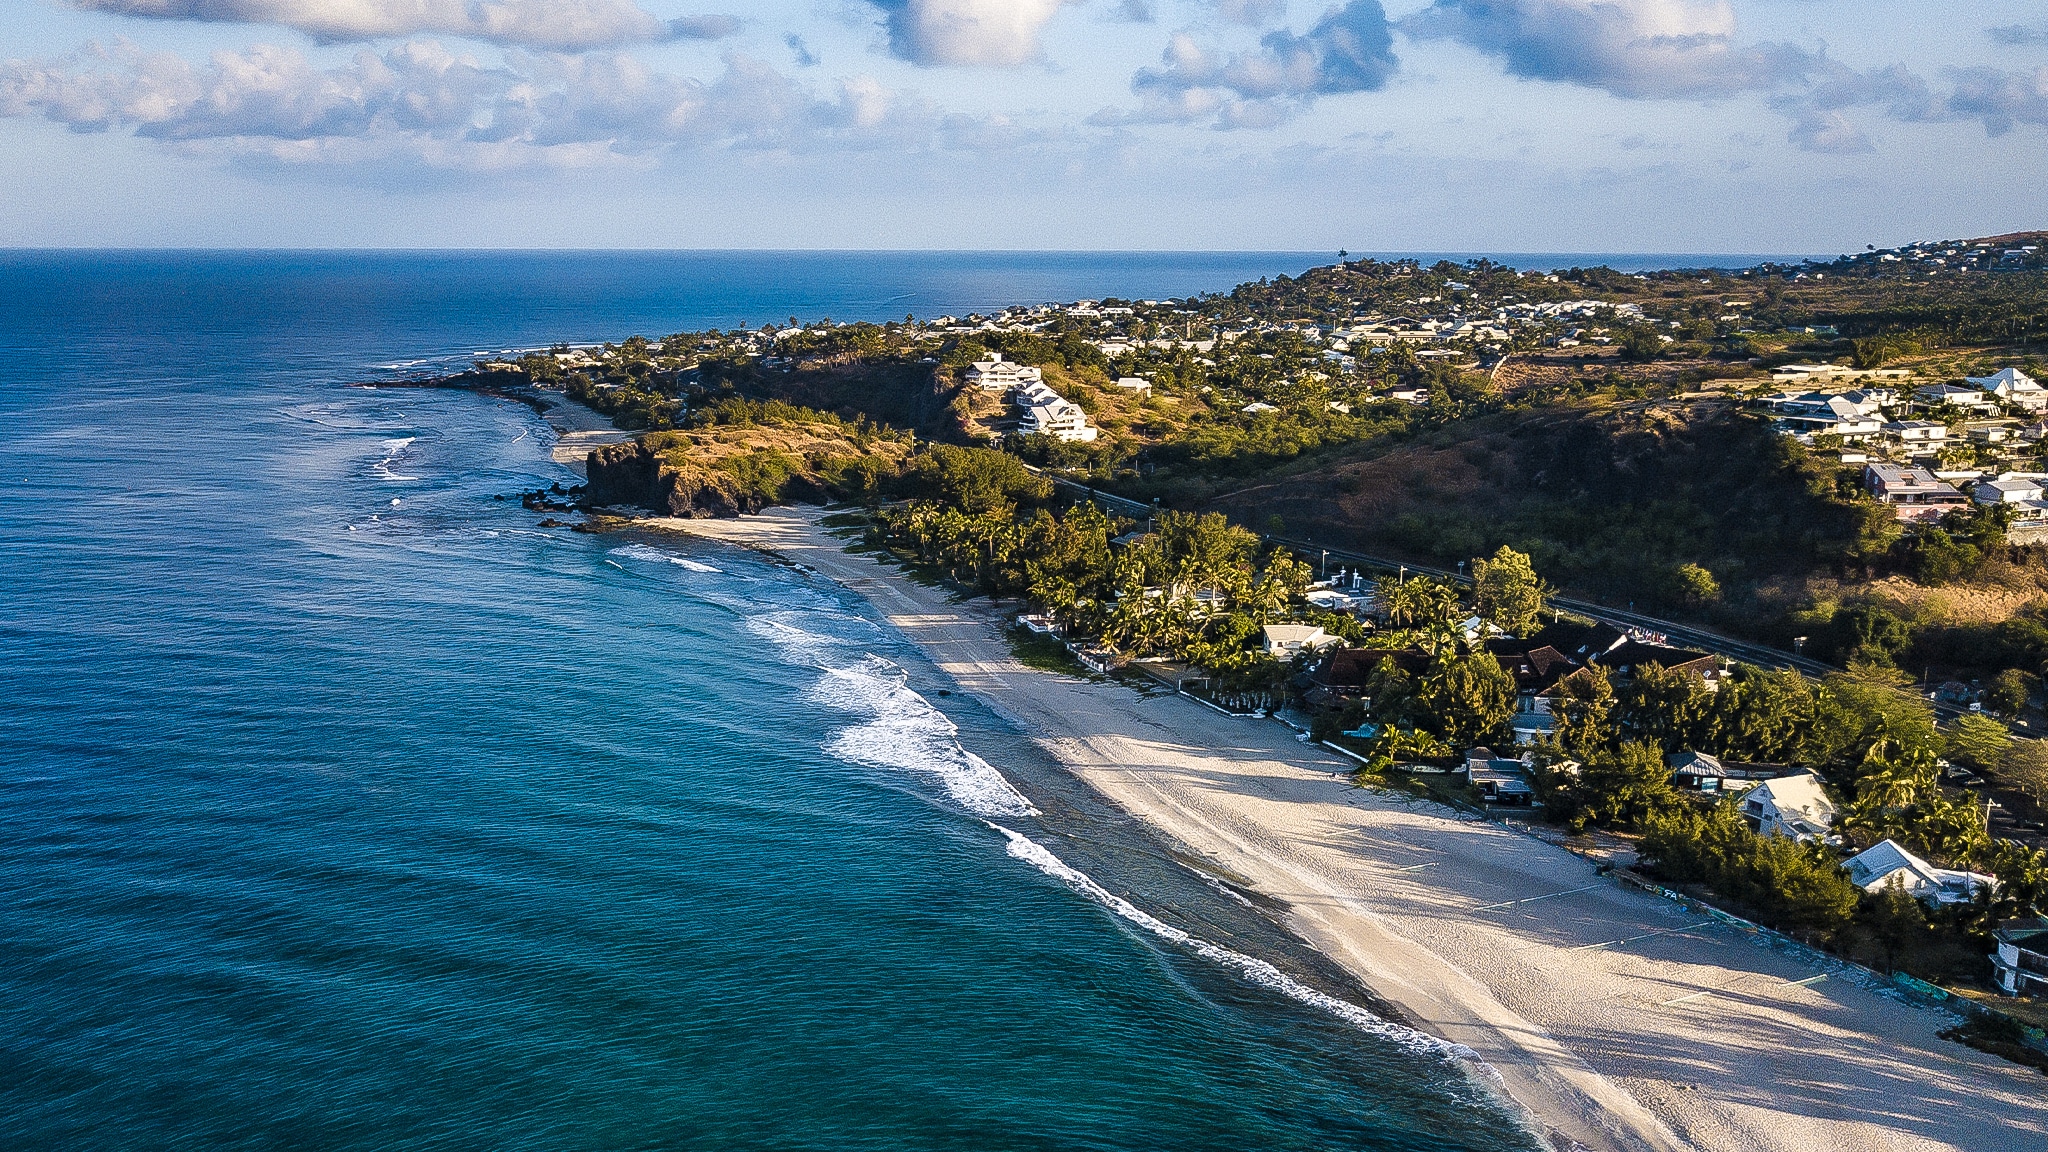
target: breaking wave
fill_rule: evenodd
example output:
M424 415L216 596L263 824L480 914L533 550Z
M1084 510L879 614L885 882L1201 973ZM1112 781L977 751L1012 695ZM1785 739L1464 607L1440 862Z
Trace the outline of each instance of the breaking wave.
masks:
M1365 1009L1312 988L1265 961L1219 946L1164 922L1104 888L1086 874L1070 866L1035 840L991 821L988 826L1006 838L1008 855L1030 864L1122 918L1205 959L1234 970L1249 981L1326 1012L1367 1033L1398 1043L1413 1052L1453 1059L1476 1059L1476 1053L1462 1045L1457 1045L1385 1019Z
M673 555L656 548L640 544L629 544L610 550L610 554L631 559L655 562L665 562L698 573L719 573L723 570L705 563Z
M372 468L373 475L382 480L395 482L418 481L421 477L401 474L392 470L391 466L417 439L409 436L385 440L381 443L385 450L385 455Z
M870 715L872 719L839 731L824 747L828 755L864 766L913 772L935 778L952 802L983 818L1036 815L1036 809L991 765L959 744L957 725L907 685L904 670L884 658L869 655L849 667L826 667L812 697L835 710Z

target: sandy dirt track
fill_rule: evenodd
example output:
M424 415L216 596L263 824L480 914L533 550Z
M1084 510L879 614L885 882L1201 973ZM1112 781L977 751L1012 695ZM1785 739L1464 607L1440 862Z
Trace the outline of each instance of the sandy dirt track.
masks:
M1838 976L1801 984L1825 973L1661 899L1598 876L1586 861L1535 839L1431 805L1350 786L1343 761L1302 743L1278 723L1232 719L1188 700L1030 670L1014 661L991 611L902 578L890 567L843 550L810 509L779 509L739 520L654 522L693 534L772 551L859 591L962 686L1014 721L1104 796L1246 887L1285 903L1291 928L1424 1030L1472 1048L1562 1147L1791 1152L2048 1150L2048 1077L1937 1038L1952 1020Z

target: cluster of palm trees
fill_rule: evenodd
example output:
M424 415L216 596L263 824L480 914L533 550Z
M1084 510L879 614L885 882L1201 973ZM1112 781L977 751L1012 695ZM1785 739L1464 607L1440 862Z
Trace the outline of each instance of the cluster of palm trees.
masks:
M1307 565L1281 548L1263 553L1257 537L1216 514L1161 513L1147 531L1118 535L1134 525L1085 502L1056 513L1042 508L1024 516L1003 507L976 514L935 501L917 501L883 514L884 534L958 582L992 595L1020 596L1038 602L1069 635L1092 636L1126 653L1182 659L1236 680L1261 670L1272 680L1279 667L1252 644L1265 624L1292 619L1313 574Z

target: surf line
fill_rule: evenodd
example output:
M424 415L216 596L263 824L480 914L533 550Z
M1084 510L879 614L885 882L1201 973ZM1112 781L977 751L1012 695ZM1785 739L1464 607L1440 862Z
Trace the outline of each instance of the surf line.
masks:
M1045 847L1021 833L987 820L983 823L1006 838L1008 855L1030 864L1122 918L1209 961L1236 970L1251 982L1277 991L1290 998L1326 1012L1367 1033L1398 1043L1412 1052L1450 1059L1479 1061L1476 1053L1465 1046L1454 1044L1379 1017L1369 1011L1308 986L1265 961L1219 946L1164 922L1104 888L1091 877L1065 863Z

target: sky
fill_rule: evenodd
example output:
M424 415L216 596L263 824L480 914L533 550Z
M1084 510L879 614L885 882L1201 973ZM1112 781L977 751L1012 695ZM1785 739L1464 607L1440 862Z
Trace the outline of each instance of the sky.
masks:
M1282 0L0 0L0 246L786 248L1825 253L2048 226L2048 5L2026 0Z

